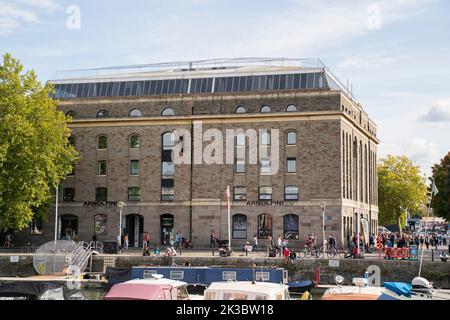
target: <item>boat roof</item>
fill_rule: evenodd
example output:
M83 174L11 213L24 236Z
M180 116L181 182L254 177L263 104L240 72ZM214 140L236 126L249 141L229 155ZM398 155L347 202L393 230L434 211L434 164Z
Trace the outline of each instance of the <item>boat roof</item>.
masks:
M163 278L155 279L136 279L117 284L113 286L104 298L106 300L164 300L164 290L170 290L182 286L186 286L185 282Z
M152 278L148 278L146 279L135 279L124 282L123 284L139 284L149 286L165 286L173 288L173 287L186 286L187 284L186 282L175 280L164 278L158 278L160 279Z
M284 290L288 289L287 285L265 282L261 282L241 281L231 281L227 282L213 282L206 290L214 290L237 291L242 292L263 293L275 293Z

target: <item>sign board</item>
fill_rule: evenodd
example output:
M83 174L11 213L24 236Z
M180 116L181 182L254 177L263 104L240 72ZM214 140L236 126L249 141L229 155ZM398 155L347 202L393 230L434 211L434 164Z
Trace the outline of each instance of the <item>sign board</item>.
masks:
M339 268L339 260L329 260L329 267L332 267Z
M418 259L418 246L416 245L411 245L409 248L409 260L413 261L417 261Z
M10 261L11 263L15 263L19 262L19 256L10 256Z

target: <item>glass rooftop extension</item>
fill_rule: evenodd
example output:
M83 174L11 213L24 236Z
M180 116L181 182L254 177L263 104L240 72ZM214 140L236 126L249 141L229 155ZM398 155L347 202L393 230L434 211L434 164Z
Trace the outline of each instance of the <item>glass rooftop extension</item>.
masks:
M236 59L220 59L124 66L78 70L70 70L57 73L64 76L64 78L50 81L55 87L55 93L54 98L60 99L100 97L116 97L214 93L231 93L309 89L330 89L341 90L352 97L349 91L329 70L320 59L255 58L238 58Z

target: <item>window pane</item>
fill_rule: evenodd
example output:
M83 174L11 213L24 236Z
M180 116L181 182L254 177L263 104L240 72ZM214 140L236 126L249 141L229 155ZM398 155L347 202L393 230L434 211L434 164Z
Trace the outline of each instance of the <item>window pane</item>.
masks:
M132 135L130 139L130 147L133 148L139 148L140 146L140 136L138 135Z
M288 158L287 161L287 166L286 171L289 173L295 173L296 171L296 158Z
M272 187L260 187L259 190L259 199L262 200L271 200L272 198Z
M242 200L246 200L246 187L234 187L234 200L238 201Z
M128 200L131 201L139 201L140 199L140 188L138 187L132 187L128 188Z
M268 106L262 106L260 112L263 113L269 113L271 112L271 108Z
M174 179L162 179L161 182L161 186L164 188L173 188L174 186Z
M130 163L130 174L133 175L138 175L139 173L139 160L131 160Z
M262 131L260 135L260 144L263 145L270 145L270 133L263 131Z
M113 83L112 96L119 96L119 94L120 82L115 82Z
M296 132L292 131L291 131L287 133L287 144L290 145L295 145L296 143Z
M279 89L281 90L285 90L286 88L286 77L287 79L286 75L281 75L280 78Z
M288 107L287 105L286 111L289 112L295 112L297 111L297 107L294 105L289 105Z
M235 214L237 215L233 215L232 223L233 229L233 233L232 235L233 239L247 239L247 218L245 215L239 214Z
M95 201L107 201L107 188L101 187L100 188L96 188L96 194Z
M260 172L265 174L268 173L270 174L271 172L271 163L270 159L261 159L261 167Z
M293 214L288 214L283 217L283 221L284 237L286 239L291 239L293 240L298 239L298 229L299 231L298 224L298 216Z
M235 168L235 172L238 173L245 173L245 160L236 160Z
M74 200L75 193L75 189L73 188L64 188L63 191L63 201L66 202L73 202Z
M237 134L236 137L236 145L239 146L245 146L246 138L245 134Z
M172 116L176 114L174 112L173 109L169 108L165 108L162 112L162 116Z
M263 239L267 239L270 235L272 238L272 216L269 214L263 214L258 216L258 238Z
M172 149L174 145L174 135L172 132L168 132L164 134L163 135L163 150L172 150Z
M30 224L30 234L33 235L42 235L43 233L43 223L41 218L34 217L31 223Z
M98 173L96 174L101 175L106 175L107 169L107 165L106 160L100 160L102 161L98 161Z
M298 187L296 186L286 186L285 189L285 200L298 200Z
M287 74L287 80L286 89L293 89L294 81L294 76L293 74L289 74L288 76Z
M163 162L162 165L162 175L165 176L173 176L174 174L174 164L171 162Z
M102 136L98 137L98 149L107 149L107 137L105 136Z
M129 116L132 117L140 117L142 116L142 112L141 111L137 109L134 109L130 111Z

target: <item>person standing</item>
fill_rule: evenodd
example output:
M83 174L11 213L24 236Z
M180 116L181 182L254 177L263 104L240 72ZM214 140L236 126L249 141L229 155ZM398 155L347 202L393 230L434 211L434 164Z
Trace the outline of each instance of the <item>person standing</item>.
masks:
M128 234L125 234L124 239L124 244L123 248L124 250L128 250L129 244L129 239Z
M255 234L253 238L253 242L252 247L253 247L253 251L259 252L258 244L258 240L256 234Z
M425 236L425 242L426 248L428 251L429 247L430 241L428 236Z
M216 236L215 238L215 234L214 230L212 230L210 236L210 248L215 248L217 240Z
M283 244L281 236L279 236L277 240L277 246L276 248L280 256L282 256L282 244Z
M180 252L180 256L182 253L182 235L179 229L176 234L175 241L175 250L179 250Z

